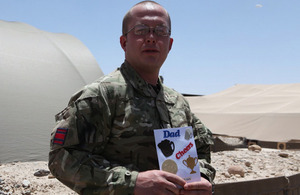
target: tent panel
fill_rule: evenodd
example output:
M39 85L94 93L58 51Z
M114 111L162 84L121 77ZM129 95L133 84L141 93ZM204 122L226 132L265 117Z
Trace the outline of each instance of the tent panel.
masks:
M212 95L197 97L187 97L193 112L211 129L213 133L218 134L232 136L241 136L250 139L255 139L263 141L281 141L300 140L300 84L282 84L278 85L237 85L221 92Z

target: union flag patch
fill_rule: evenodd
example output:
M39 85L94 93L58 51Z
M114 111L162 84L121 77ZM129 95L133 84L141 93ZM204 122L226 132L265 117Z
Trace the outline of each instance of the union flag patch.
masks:
M53 144L63 145L68 131L68 129L61 128L57 128L53 141Z

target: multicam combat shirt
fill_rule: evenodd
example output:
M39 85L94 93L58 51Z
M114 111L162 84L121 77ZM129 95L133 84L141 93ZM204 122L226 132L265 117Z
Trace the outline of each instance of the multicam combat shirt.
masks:
M155 169L159 169L155 145L153 129L192 126L194 133L202 175L212 181L216 172L210 165L210 145L213 144L210 131L191 112L188 104L181 94L165 86L158 80L160 89L158 93L136 73L134 69L125 61L119 69L112 73L85 87L73 96L68 105L63 111L56 115L57 124L51 135L51 149L49 155L49 168L54 176L63 183L79 193L84 194L133 194L134 187L138 172Z

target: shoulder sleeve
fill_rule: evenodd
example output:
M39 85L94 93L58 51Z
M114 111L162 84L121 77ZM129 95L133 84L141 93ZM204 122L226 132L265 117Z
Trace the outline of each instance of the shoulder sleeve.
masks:
M66 108L56 116L57 123L51 134L49 161L48 165L51 172L57 179L75 191L81 194L133 194L136 179L138 172L122 166L113 167L110 162L101 155L109 138L110 134L111 117L113 114L113 102L107 96L106 90L104 86L92 87L91 86L76 94L71 100L67 108Z

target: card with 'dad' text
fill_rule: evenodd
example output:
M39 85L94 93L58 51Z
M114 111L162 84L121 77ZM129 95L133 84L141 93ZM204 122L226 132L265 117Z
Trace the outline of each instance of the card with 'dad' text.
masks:
M177 175L183 178L187 182L193 182L200 181L201 177L200 172L196 147L193 134L193 130L191 126L186 127L163 129L158 129L154 130L155 139L156 147L160 169L161 170L169 172Z

